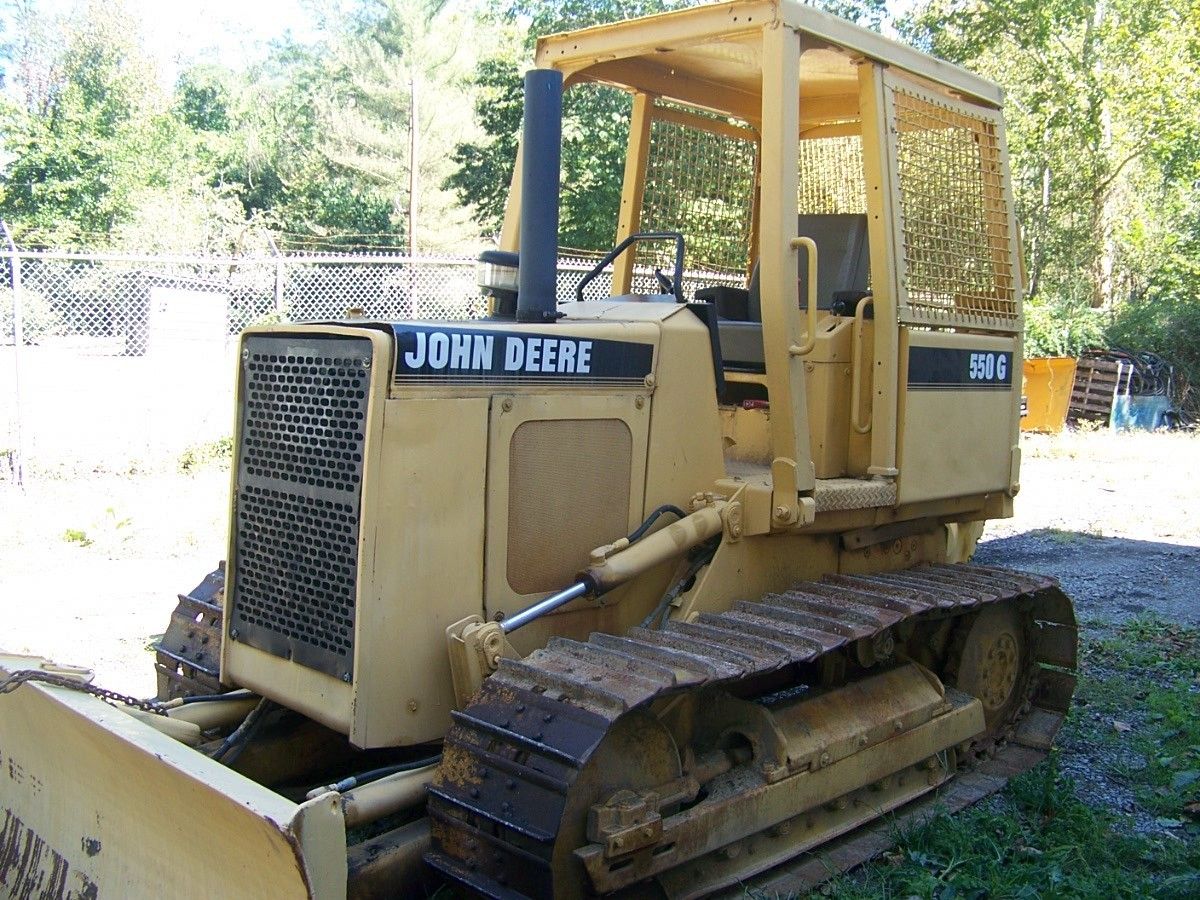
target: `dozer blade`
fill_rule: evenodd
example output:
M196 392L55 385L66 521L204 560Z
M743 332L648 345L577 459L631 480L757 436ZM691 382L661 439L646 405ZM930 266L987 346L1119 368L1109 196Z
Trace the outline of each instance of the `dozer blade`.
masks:
M344 820L334 794L299 805L249 780L105 702L77 691L30 682L0 696L0 897L94 900L107 897L345 897L347 870ZM0 681L10 672L28 667L29 658L0 655Z

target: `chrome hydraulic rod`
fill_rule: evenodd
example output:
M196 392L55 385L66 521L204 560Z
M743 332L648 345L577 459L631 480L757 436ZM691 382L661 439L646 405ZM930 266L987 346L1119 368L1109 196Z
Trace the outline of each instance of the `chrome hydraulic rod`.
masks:
M586 582L580 581L503 620L500 624L504 633L510 633L520 628L541 616L571 601L579 598L588 593L589 587Z

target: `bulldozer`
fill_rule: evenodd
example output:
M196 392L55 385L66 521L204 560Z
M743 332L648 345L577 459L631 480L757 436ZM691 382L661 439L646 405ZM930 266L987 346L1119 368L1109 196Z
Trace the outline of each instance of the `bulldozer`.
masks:
M254 326L240 335L227 562L182 597L158 649L159 698L134 701L91 684L88 670L0 655L0 891L14 897L293 896L698 897L753 883L792 893L880 852L894 816L974 801L1045 756L1071 702L1078 639L1072 605L1053 579L969 563L985 520L1010 516L1019 486L1019 381L1022 362L1022 273L999 87L975 75L793 0L737 0L540 38L526 82L524 127L499 247L479 257L488 315L463 321L395 321L359 309L339 322ZM573 279L558 272L563 98L573 90L623 98L629 133L612 251Z

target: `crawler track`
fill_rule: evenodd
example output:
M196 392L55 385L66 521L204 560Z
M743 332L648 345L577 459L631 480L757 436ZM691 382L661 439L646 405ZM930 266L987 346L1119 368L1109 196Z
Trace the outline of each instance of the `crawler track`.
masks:
M564 848L556 846L572 808L571 793L589 760L618 723L668 696L709 687L737 688L738 683L812 663L843 649L886 645L900 627L962 617L993 604L1016 604L1031 632L1020 684L1025 701L981 735L967 761L1005 769L1000 759L1012 746L1014 763L1025 769L1044 754L1063 719L1074 687L1075 622L1071 604L1051 578L979 566L923 566L902 572L864 576L831 575L717 614L705 614L693 623L669 622L662 631L634 629L624 636L593 634L586 644L558 638L523 661L504 660L467 709L457 713L446 739L442 769L430 791L429 809L434 843L427 860L447 877L481 894L494 897L551 897ZM852 839L842 841L836 869L845 869L879 852L877 837L855 851Z
M164 633L155 645L156 657L155 667L158 675L158 699L165 701L178 697L221 693L226 690L220 683L219 671L224 599L225 567L223 562L188 593L178 595L178 602Z

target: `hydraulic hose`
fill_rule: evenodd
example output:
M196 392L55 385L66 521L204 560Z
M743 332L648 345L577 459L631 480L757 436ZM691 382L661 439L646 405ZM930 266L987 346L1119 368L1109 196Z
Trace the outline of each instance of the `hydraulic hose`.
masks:
M346 792L358 786L401 772L411 771L437 764L441 759L441 753L427 758L407 763L396 764L353 775L334 783L330 789L340 792Z
M274 708L274 703L268 699L264 697L259 703L247 716L234 732L229 735L213 755L213 759L217 760L228 766L232 766L246 745L258 731L267 712Z
M700 545L704 548L698 552L683 575L679 578L663 596L657 605L640 623L640 627L647 628L661 629L665 623L672 603L681 593L690 588L692 581L702 568L710 562L716 551L716 545L710 546Z
M172 707L204 702L218 702L243 701L251 696L250 692L243 690L235 690L220 694L192 695L182 697L163 703L163 707Z
M628 542L632 544L642 538L657 519L664 513L672 513L677 519L681 519L685 518L687 514L677 506L669 504L664 504L654 509L638 528L627 537Z
M366 784L377 781L397 773L413 771L435 765L441 761L441 753L429 757L406 763L400 763L378 768L350 776L336 782L314 788L307 793L307 798L311 799L331 791L343 793Z

